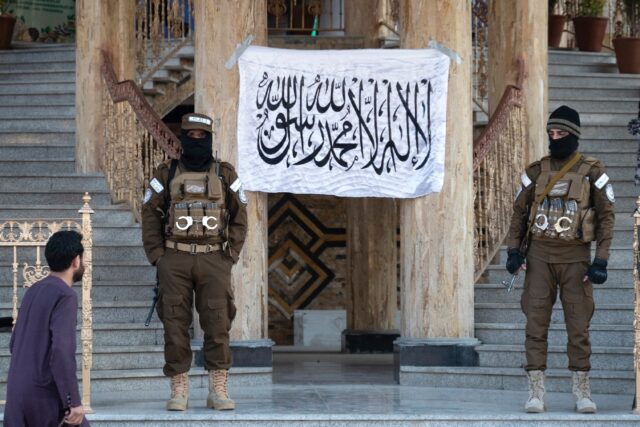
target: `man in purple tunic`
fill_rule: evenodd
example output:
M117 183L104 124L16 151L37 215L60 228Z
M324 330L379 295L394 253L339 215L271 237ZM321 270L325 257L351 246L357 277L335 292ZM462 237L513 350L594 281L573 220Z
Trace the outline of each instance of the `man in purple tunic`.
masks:
M45 256L51 272L49 276L31 286L24 295L10 343L11 357L7 383L7 396L4 417L4 427L57 427L61 425L89 425L85 418L80 398L76 373L76 336L77 294L70 287L82 278L84 267L82 263L82 235L74 231L59 231L51 236L45 248Z

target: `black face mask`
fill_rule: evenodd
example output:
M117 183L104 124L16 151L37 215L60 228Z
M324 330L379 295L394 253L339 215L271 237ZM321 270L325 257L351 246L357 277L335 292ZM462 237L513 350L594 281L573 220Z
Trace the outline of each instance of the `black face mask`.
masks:
M549 138L549 148L551 157L557 159L562 160L566 158L575 152L578 148L578 137L572 134L570 134L562 138L556 140Z
M202 172L208 170L209 167L213 160L212 155L212 135L207 132L205 138L198 139L187 136L187 130L181 130L180 138L182 145L182 154L180 159L183 164L188 170L196 172Z

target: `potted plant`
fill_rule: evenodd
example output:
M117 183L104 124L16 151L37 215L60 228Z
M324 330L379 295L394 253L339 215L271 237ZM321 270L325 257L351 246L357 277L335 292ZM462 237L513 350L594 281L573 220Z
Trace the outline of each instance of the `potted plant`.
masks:
M16 23L16 19L13 15L8 9L9 5L9 0L0 0L0 49L9 49L11 45L12 35L13 37L13 31Z
M602 17L606 0L579 0L578 5L577 16L573 19L576 41L579 50L591 52L600 52L601 50L606 28L608 22L608 18Z
M618 37L613 40L619 72L621 73L640 74L640 0L623 0L624 8L623 14L628 30L629 37Z
M549 47L557 48L561 46L560 45L565 25L566 19L566 15L557 14L553 14L558 0L548 0L549 7L548 38L548 43Z

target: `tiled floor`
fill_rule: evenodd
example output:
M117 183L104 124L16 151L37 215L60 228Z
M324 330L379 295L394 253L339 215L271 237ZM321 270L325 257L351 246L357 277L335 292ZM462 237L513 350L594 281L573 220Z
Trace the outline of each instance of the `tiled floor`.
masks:
M206 389L191 390L190 408L182 413L164 411L164 402L169 388L144 394L127 392L93 395L93 406L96 412L89 417L93 426L169 426L242 425L260 426L345 425L423 426L448 425L510 426L515 425L640 425L640 417L629 414L633 396L608 395L594 396L600 408L598 415L585 416L573 413L573 400L571 394L547 394L548 413L528 416L521 411L527 392L460 389L441 389L399 386L394 383L391 356L345 356L334 354L275 354L273 384L269 386L251 387L230 387L230 392L237 404L236 411L218 412L205 408Z

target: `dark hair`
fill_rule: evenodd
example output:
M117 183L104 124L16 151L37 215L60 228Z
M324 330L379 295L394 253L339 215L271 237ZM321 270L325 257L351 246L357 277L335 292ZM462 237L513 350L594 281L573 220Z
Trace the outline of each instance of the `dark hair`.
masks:
M45 248L45 257L49 266L51 271L56 272L61 272L66 270L70 267L73 260L76 256L83 254L84 250L82 243L82 235L75 231L59 231L50 236Z

